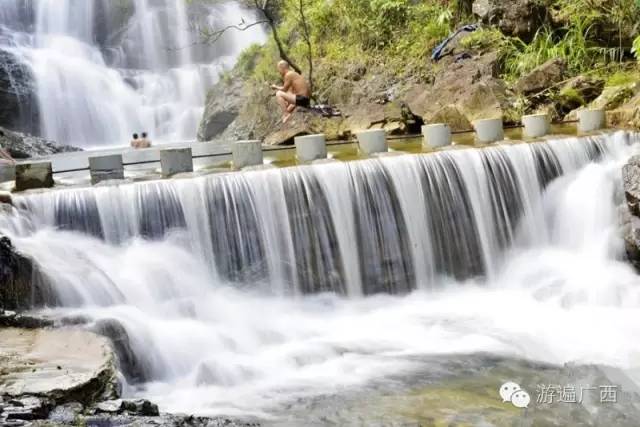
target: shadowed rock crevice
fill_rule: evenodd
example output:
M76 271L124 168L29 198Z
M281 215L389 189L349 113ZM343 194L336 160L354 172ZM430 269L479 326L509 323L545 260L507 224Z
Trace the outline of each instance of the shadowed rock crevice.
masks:
M17 251L8 237L0 235L0 309L21 311L45 305L54 306L58 303L57 299L47 280L39 271L36 264L28 257Z

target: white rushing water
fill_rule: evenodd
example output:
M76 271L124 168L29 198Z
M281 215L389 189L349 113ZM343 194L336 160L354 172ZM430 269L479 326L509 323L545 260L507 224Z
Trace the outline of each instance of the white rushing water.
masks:
M207 91L218 79L223 70L232 66L241 51L252 44L264 42L266 36L263 28L255 27L243 32L230 31L214 45L202 45L199 28L221 29L227 26L255 20L252 12L244 9L236 2L166 0L0 0L0 48L9 52L30 69L36 83L41 135L52 140L81 147L127 145L132 133L147 131L154 140L165 141L194 140L203 111Z
M621 133L611 136L443 152L433 155L393 157L381 159L104 188L64 190L16 198L17 210L0 218L0 232L9 235L20 250L34 258L57 295L49 311L60 316L86 316L97 328L106 319L114 319L126 329L136 361L128 366L130 381L139 383L128 391L156 400L164 410L208 414L253 414L264 416L296 398L335 393L395 374L412 372L420 356L487 352L555 363L601 363L617 366L636 379L640 362L640 278L624 260L624 249L618 223L618 205L622 203L621 166L637 148L638 136Z

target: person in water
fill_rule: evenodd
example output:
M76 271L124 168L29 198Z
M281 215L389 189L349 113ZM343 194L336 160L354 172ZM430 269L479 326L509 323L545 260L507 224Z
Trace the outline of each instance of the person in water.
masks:
M152 144L151 145L151 141L148 138L148 134L145 132L142 133L142 137L139 141L138 144L138 148L150 148Z
M271 88L276 91L276 99L282 110L282 122L286 124L297 107L309 108L311 95L310 87L307 81L298 73L290 69L289 63L285 61L280 61L277 66L279 72L283 79L283 86L272 85Z

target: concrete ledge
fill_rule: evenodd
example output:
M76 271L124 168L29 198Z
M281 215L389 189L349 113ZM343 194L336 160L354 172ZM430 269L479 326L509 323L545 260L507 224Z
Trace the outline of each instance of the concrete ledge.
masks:
M359 147L361 153L369 156L376 153L383 153L388 151L388 145L386 137L386 132L382 129L376 129L372 130L368 130L355 133L358 141Z
M40 188L50 188L54 186L52 167L51 161L38 161L37 162L21 163L17 164L15 170L15 185L16 191L21 191Z
M487 144L504 140L504 131L502 118L498 118L496 119L487 119L474 121L473 126L476 132L476 138L479 143Z
M424 147L437 148L447 146L452 144L452 134L450 126L447 124L439 123L437 124L433 124L422 126L423 144Z
M124 180L124 175L123 156L118 154L104 156L89 157L89 163L91 178L91 183L95 185L102 181L111 180Z
M253 166L262 165L264 160L263 158L262 145L260 140L248 140L244 141L238 141L232 144L232 155L234 168L238 169L242 169L246 167Z
M193 172L193 165L192 152L191 148L178 148L174 149L160 150L160 160L163 177L169 177L180 173Z
M327 158L327 152L326 139L324 134L319 134L315 135L301 136L295 138L296 153L298 161L303 162L310 162L314 160Z
M578 131L581 133L586 133L595 131L603 129L606 125L606 115L605 111L600 109L596 109L592 110L587 109L578 111Z
M527 115L522 117L522 123L524 127L524 136L530 138L539 138L545 136L549 134L551 129L550 119L547 114L535 114L533 115Z

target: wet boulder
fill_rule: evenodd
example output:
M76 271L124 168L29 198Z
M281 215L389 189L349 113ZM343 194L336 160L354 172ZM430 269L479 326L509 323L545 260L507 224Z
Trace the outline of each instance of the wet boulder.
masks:
M115 351L120 371L130 383L141 383L151 379L151 372L150 368L143 358L138 357L132 348L129 335L123 325L118 321L114 319L105 319L97 322L93 328L94 332L107 338L110 340Z
M129 400L118 399L114 400L106 401L98 403L95 407L95 413L103 413L115 415L125 414L148 417L156 417L160 415L159 410L157 405L147 400L143 399Z
M43 138L20 132L12 131L6 128L0 127L0 145L6 150L16 159L24 159L34 157L45 156L60 153L82 151L81 149L74 147L57 143Z
M0 235L0 309L11 310L16 310L27 309L33 306L34 300L34 294L32 285L33 271L32 261L18 252L14 247L11 241L8 237Z
M624 235L625 247L628 259L639 272L640 270L640 156L633 156L623 168L622 172L623 182L623 186L626 202L625 206L622 206L620 215L622 227Z
M640 218L640 156L633 156L623 168L623 183L626 201L630 211L633 215Z
M38 134L39 130L39 114L35 80L29 68L18 60L13 54L8 51L0 49L0 126L4 126L25 132Z

